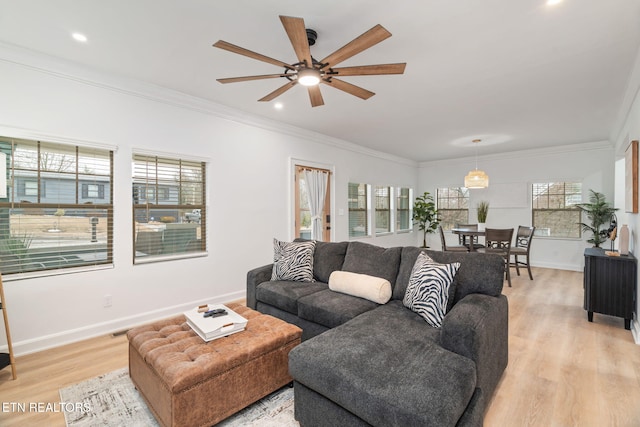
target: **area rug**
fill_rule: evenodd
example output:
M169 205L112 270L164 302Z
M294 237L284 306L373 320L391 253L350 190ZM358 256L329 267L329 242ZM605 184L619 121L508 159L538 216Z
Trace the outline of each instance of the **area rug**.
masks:
M118 427L124 426L145 427L158 427L159 425L147 407L143 399L135 388L129 377L127 367L59 390L61 402L65 402L67 407L74 410L64 411L67 427L91 427L95 426ZM293 389L289 387L285 387L273 393L218 424L222 427L258 426L275 427L296 427L300 425L294 420Z

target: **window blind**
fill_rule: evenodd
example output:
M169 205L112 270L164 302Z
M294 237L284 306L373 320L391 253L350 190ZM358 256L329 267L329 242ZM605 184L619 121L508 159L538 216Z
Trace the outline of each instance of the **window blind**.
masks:
M0 199L0 270L3 275L38 272L45 274L53 270L109 264L113 263L113 152L109 150L48 142L0 137L0 149L7 157L6 177L7 181L7 197ZM84 188L97 190L85 192Z
M396 208L397 212L396 223L396 227L398 231L405 231L411 229L411 225L412 189L408 188L399 188L398 190Z
M132 195L134 240L134 262L138 263L204 255L207 249L206 234L206 191L205 185L206 162L201 162L142 154L134 154L132 163L133 179Z
M376 234L381 234L391 232L391 187L376 186L374 190L375 194L375 222Z
M532 225L536 227L536 236L571 238L581 238L581 212L576 206L582 200L582 184L578 182L549 182L532 184Z
M349 237L354 237L367 236L369 233L368 218L368 207L367 184L349 183L348 188L349 223Z
M440 226L445 230L449 230L456 227L457 224L464 224L469 223L469 189L462 187L456 187L452 188L437 188L437 210L440 221Z

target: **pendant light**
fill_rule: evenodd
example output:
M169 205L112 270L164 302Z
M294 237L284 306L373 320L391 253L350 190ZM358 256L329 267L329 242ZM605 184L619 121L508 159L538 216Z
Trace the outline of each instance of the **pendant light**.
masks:
M478 170L477 165L478 155L477 148L477 144L482 141L479 139L475 139L472 141L476 147L476 166L475 170L470 171L465 177L464 181L464 185L466 188L475 189L487 188L489 184L489 178L484 171Z

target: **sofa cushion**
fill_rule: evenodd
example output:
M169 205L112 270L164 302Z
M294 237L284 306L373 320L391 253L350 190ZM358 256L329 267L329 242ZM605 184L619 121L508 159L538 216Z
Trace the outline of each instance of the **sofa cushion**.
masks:
M441 327L447 308L448 297L449 289L461 263L441 264L435 263L428 255L422 252L418 256L412 272L406 292L403 301L404 306L419 314L427 323L434 327Z
M400 262L402 247L384 248L357 241L354 241L349 243L342 268L343 271L365 274L386 279L393 285L396 279Z
M472 253L461 253L430 251L425 251L435 262L444 263L460 262L461 265L456 276L455 300L454 303L460 300L469 294L478 293L496 297L501 296L504 282L504 259L499 255L494 254Z
M402 250L401 261L398 274L396 281L396 285L393 290L392 299L396 299L402 301L404 298L410 277L418 257L422 253L427 253L424 248L412 247L404 247ZM448 291L447 306L446 313L453 307L457 283L457 278L455 278Z
M315 279L322 282L328 283L331 273L342 269L348 245L348 242L323 242L317 241L315 249L313 270Z
M493 296L501 296L504 280L504 261L499 255L493 254L444 252L427 250L416 247L403 247L402 252L402 257L393 293L392 299L403 300L413 266L420 252L424 251L435 261L442 264L448 264L454 262L460 262L460 267L455 277L453 287L449 289L456 294L450 293L448 307L449 309L468 294L477 293Z
M429 326L419 316L402 306L401 301L390 301L389 303L367 312L296 347L289 353L289 370L294 379L373 425L442 426L454 426L462 415L474 392L476 385L476 369L472 360L443 349L438 343L438 330Z
M378 304L384 304L389 301L392 293L391 286L388 280L373 276L362 274L343 271L334 271L331 275L329 281L329 289L339 292L369 300Z
M274 239L273 243L274 247L274 261L271 280L287 280L299 282L310 282L314 280L313 273L315 241L297 242L285 242Z
M410 277L419 254L426 250L425 249L411 246L402 247L401 256L401 260L395 286L393 290L392 299L402 301L406 292Z
M328 284L320 282L302 282L280 281L267 281L258 285L256 291L256 300L273 306L293 314L297 315L298 311L297 303L300 298L323 290L328 289Z
M346 322L363 313L378 307L378 304L365 299L333 291L328 289L302 297L298 301L298 316L303 319L331 328L338 326Z

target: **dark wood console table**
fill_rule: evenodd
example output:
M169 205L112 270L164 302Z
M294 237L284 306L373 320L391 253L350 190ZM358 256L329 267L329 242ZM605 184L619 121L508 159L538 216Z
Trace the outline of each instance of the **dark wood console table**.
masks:
M629 330L635 307L637 275L637 261L633 254L617 256L608 256L602 248L586 248L584 254L585 258L584 279L584 308L588 313L588 321L593 322L593 312L624 318L625 329Z

